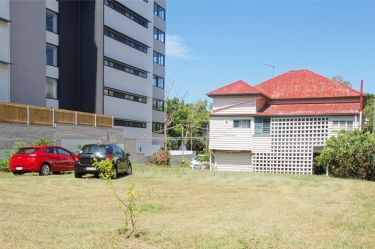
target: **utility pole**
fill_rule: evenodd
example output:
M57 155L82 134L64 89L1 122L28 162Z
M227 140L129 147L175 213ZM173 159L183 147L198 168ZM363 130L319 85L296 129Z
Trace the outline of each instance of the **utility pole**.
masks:
M190 135L191 139L190 140L190 150L192 151L193 146L191 145L193 144L192 131L193 122L191 119L190 126Z
M363 127L362 128L363 124L363 80L361 80L360 85L360 108L359 113L360 111L359 116L359 130L362 131Z

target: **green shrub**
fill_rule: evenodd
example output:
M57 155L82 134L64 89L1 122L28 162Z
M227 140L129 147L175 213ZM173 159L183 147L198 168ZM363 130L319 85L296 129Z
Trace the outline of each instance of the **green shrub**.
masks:
M202 162L208 162L210 159L208 154L204 154L204 156L200 157L197 158L197 161Z
M38 146L54 145L55 145L55 144L54 140L50 138L43 137L33 142L33 145Z
M169 151L165 150L160 150L156 152L151 156L150 163L157 165L169 165L170 163L170 156Z
M325 167L328 166L328 170L330 175L338 177L346 177L370 180L375 180L375 135L368 132L361 132L357 130L352 132L342 131L338 135L327 140L326 144L321 153L316 159L317 166Z
M28 144L24 142L16 142L14 146L10 149L5 151L5 157L4 159L0 159L0 171L5 172L9 172L9 163L11 156L19 150L19 148L27 146Z

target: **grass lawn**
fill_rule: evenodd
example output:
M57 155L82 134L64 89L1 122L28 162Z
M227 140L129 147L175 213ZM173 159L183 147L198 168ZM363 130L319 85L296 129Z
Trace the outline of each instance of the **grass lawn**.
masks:
M334 248L375 248L375 182L329 178L322 176L277 175L242 173L217 173L186 170L185 174L178 168L163 169L146 166L139 166L134 169L134 174L114 181L114 187L120 194L124 193L129 183L134 183L136 189L143 193L139 203L143 211L139 219L138 238L126 239L117 232L121 225L122 212L117 201L103 181L99 179L74 179L72 174L41 177L30 174L16 177L11 174L0 173L0 248L169 248Z

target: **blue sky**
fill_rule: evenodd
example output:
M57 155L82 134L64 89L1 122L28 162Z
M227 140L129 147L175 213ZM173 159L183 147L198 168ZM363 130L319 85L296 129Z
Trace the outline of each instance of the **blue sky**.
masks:
M243 80L252 85L262 82L272 77L272 70L264 64L276 64L275 76L290 70L301 69L308 69L327 77L339 75L350 81L355 89L359 89L359 83L362 78L365 82L365 91L375 93L375 1L253 1L249 0L235 1L203 1L193 0L187 1L167 0L167 43L166 76L167 82L174 82L175 88L178 88L177 95L181 95L186 91L186 101L190 102L206 98L205 93L237 80Z

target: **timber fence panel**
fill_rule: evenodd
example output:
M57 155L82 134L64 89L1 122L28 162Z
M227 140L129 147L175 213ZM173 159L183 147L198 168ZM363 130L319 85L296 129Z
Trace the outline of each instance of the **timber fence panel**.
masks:
M15 104L4 103L0 103L0 122L12 123L16 123L27 124L27 105Z
M48 125L53 126L53 109L48 107L41 107L33 106L29 106L29 124L38 125Z
M59 109L55 109L55 123L64 124L70 124L75 125L76 122L75 117L76 119L75 112L73 111L71 111Z
M112 127L112 117L110 116L105 115L101 115L97 114L96 117L96 126L101 127Z
M95 126L95 114L89 113L77 112L77 124L80 125Z

